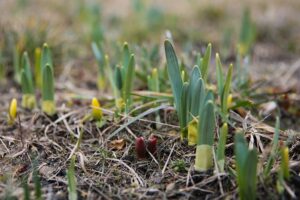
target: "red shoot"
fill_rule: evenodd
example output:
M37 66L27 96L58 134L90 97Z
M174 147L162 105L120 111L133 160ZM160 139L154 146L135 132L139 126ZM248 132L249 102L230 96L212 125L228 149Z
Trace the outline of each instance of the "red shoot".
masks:
M155 136L151 135L148 140L147 147L148 151L153 155L156 155L157 147L157 138Z
M147 152L145 142L143 137L138 137L137 139L136 137L135 146L135 147L137 158L142 159L146 158Z

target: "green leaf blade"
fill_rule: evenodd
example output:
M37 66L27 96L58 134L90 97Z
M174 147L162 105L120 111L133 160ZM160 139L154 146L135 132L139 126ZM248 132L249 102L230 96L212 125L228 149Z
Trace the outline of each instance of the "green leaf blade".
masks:
M233 68L233 66L232 63L229 67L225 83L222 93L221 100L221 109L225 117L226 116L227 118L228 109L227 100L231 87L232 74Z
M198 127L198 131L200 134L200 138L198 134L198 140L197 144L200 145L204 144L209 145L213 145L214 134L215 124L215 119L214 104L212 100L208 100L205 104L203 110L200 114L200 122Z
M71 200L76 200L78 199L77 194L77 187L75 173L75 159L73 156L71 159L71 164L68 169L67 171L68 187L68 199Z
M212 46L211 43L209 43L206 49L206 52L205 52L201 66L201 73L203 77L204 82L206 83L206 82L208 75L209 64L211 57Z
M169 78L171 81L171 86L174 96L175 106L178 111L179 103L180 105L181 91L183 86L183 82L181 78L181 74L178 63L177 57L173 47L170 41L168 40L166 40L164 44L165 48L165 52L167 61L167 69Z
M126 103L131 101L131 99L130 98L133 85L134 74L135 64L135 59L134 54L131 54L130 57L127 69L124 85L124 99Z
M222 66L220 58L218 52L216 55L216 67L217 79L217 83L218 93L220 97L222 96L222 92L224 87L224 82L223 77Z
M181 102L179 110L179 118L180 126L181 130L182 138L186 138L187 136L187 128L188 120L187 122L188 114L188 97L189 89L189 85L186 81L183 85L181 97Z
M42 91L42 97L44 101L50 100L48 101L54 101L54 83L53 70L51 66L52 65L47 64L46 65L43 70L43 74Z

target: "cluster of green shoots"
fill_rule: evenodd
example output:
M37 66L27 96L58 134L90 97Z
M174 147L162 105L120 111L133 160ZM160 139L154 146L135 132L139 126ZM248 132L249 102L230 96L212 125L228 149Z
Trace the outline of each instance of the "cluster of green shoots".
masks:
M169 40L165 40L165 50L167 62L167 68L172 90L174 97L174 102L179 120L181 136L182 139L187 139L189 145L196 145L195 170L203 172L213 168L214 163L218 172L225 172L225 149L228 132L228 123L230 125L229 112L232 102L231 87L233 68L232 64L229 66L226 77L223 73L223 68L218 53L215 58L216 66L217 92L213 92L212 86L208 84L208 75L209 63L211 56L211 44L209 44L203 57L198 56L197 63L193 68L188 78L185 77L185 71L179 67L178 61L172 44ZM235 149L236 171L237 181L239 189L239 194L241 199L255 199L256 195L258 155L256 149L248 146L245 138L244 133L235 133ZM263 172L265 178L269 178L270 172L277 156L281 155L281 166L278 175L278 191L283 191L284 180L288 180L289 176L289 170L288 165L289 161L288 154L288 148L284 145L278 146L279 128L279 119L277 119L275 134L271 153ZM216 134L219 133L216 149L213 142L217 140Z
M133 85L133 81L135 74L135 59L134 55L130 50L127 42L124 43L122 53L122 59L115 66L113 70L110 64L108 55L103 53L103 51L95 41L92 45L92 49L98 63L98 79L97 83L100 90L104 90L108 84L106 77L108 77L109 83L113 92L115 99L115 104L119 112L125 111L125 113L128 113L132 103L132 99L131 94Z
M32 72L31 64L27 52L24 52L21 60L21 64L17 71L15 71L15 77L20 77L20 82L22 90L22 107L28 110L32 110L37 107L35 91L35 87L41 89L42 94L41 105L42 111L50 117L56 114L56 107L54 95L54 85L53 64L50 50L47 44L44 44L42 50L36 47L35 56L34 75ZM82 132L81 130L77 142L70 157L71 160L69 169L67 170L68 190L69 193L68 198L72 200L78 199L77 195L77 191L75 171L75 156L72 154L79 148L82 138ZM103 116L101 106L99 102L96 98L93 98L91 102L92 111L81 120L81 125L88 120L93 120L99 122L101 121ZM43 199L40 179L38 173L37 166L34 166L33 175L35 195L34 199ZM17 101L14 97L10 104L8 114L8 124L13 125L17 118L17 112L18 106ZM30 190L26 180L24 179L23 183L24 195L24 199L30 200Z
M27 52L24 52L21 59L20 66L15 68L15 77L20 77L20 83L22 91L22 107L28 110L32 110L37 107L36 90L34 89L41 89L42 96L41 103L41 108L44 113L51 117L56 114L56 110L54 86L53 62L52 59L51 52L46 42L43 46L42 51L40 48L36 48L34 58L35 58L34 69L34 73L32 73L32 68L30 60ZM93 98L91 102L92 112L81 121L92 120L101 121L102 117L102 112L100 104L96 98ZM8 119L8 124L13 124L17 117L17 100L14 98L11 102L9 110Z
M50 50L47 44L44 44L42 51L38 48L36 48L35 57L34 74L32 73L32 69L30 60L27 52L24 52L22 56L18 67L15 67L15 73L16 81L20 81L22 92L22 107L28 110L34 110L37 106L37 101L35 93L35 88L41 89L42 94L41 107L43 112L50 116L52 116L56 113L56 109L54 95L54 87L53 64ZM17 104L17 100L13 99L10 106L9 115L9 124L13 124L17 115L16 116Z
M211 44L209 44L203 58L198 56L198 63L193 68L190 74L188 82L184 80L182 74L186 74L184 70L180 71L176 55L171 42L167 40L165 43L165 47L168 73L171 81L171 85L174 96L174 101L180 124L181 137L182 139L187 138L189 145L197 145L196 154L195 169L199 171L205 171L213 167L213 147L216 122L216 112L218 107L219 109L224 123L221 129L220 142L218 150L217 158L221 172L224 168L224 148L227 136L228 128L227 122L228 118L228 103L232 73L232 65L230 65L225 81L224 80L220 58L216 55L217 68L218 96L221 104L217 107L216 101L213 92L208 85L207 81L208 77L208 68L211 56Z

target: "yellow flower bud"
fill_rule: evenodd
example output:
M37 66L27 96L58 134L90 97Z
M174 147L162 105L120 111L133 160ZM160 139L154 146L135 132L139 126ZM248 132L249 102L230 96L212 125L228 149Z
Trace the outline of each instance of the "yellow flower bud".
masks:
M101 107L99 101L95 98L93 98L92 101L91 105L92 107L92 116L94 120L100 121L102 118L102 112Z
M191 146L196 144L197 142L198 122L196 119L193 119L190 123L189 121L188 128L188 145L190 145Z
M17 114L17 100L14 98L13 98L10 104L9 111L9 117L8 122L9 124L13 124L16 118Z

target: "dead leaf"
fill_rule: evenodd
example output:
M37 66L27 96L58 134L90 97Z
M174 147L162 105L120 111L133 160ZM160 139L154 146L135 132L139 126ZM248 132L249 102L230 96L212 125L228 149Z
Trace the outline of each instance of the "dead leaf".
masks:
M114 140L110 142L109 147L113 150L122 150L125 146L126 143L124 139L116 139L118 140Z
M264 131L264 132L268 134L268 133L273 135L275 132L275 128L263 123L258 123L260 124L255 124L254 127L255 129L259 129ZM284 137L284 138L288 137L288 135L286 131L279 130L280 138Z
M272 101L265 103L260 106L260 114L264 116L266 116L272 113L277 107L277 105L275 101Z

